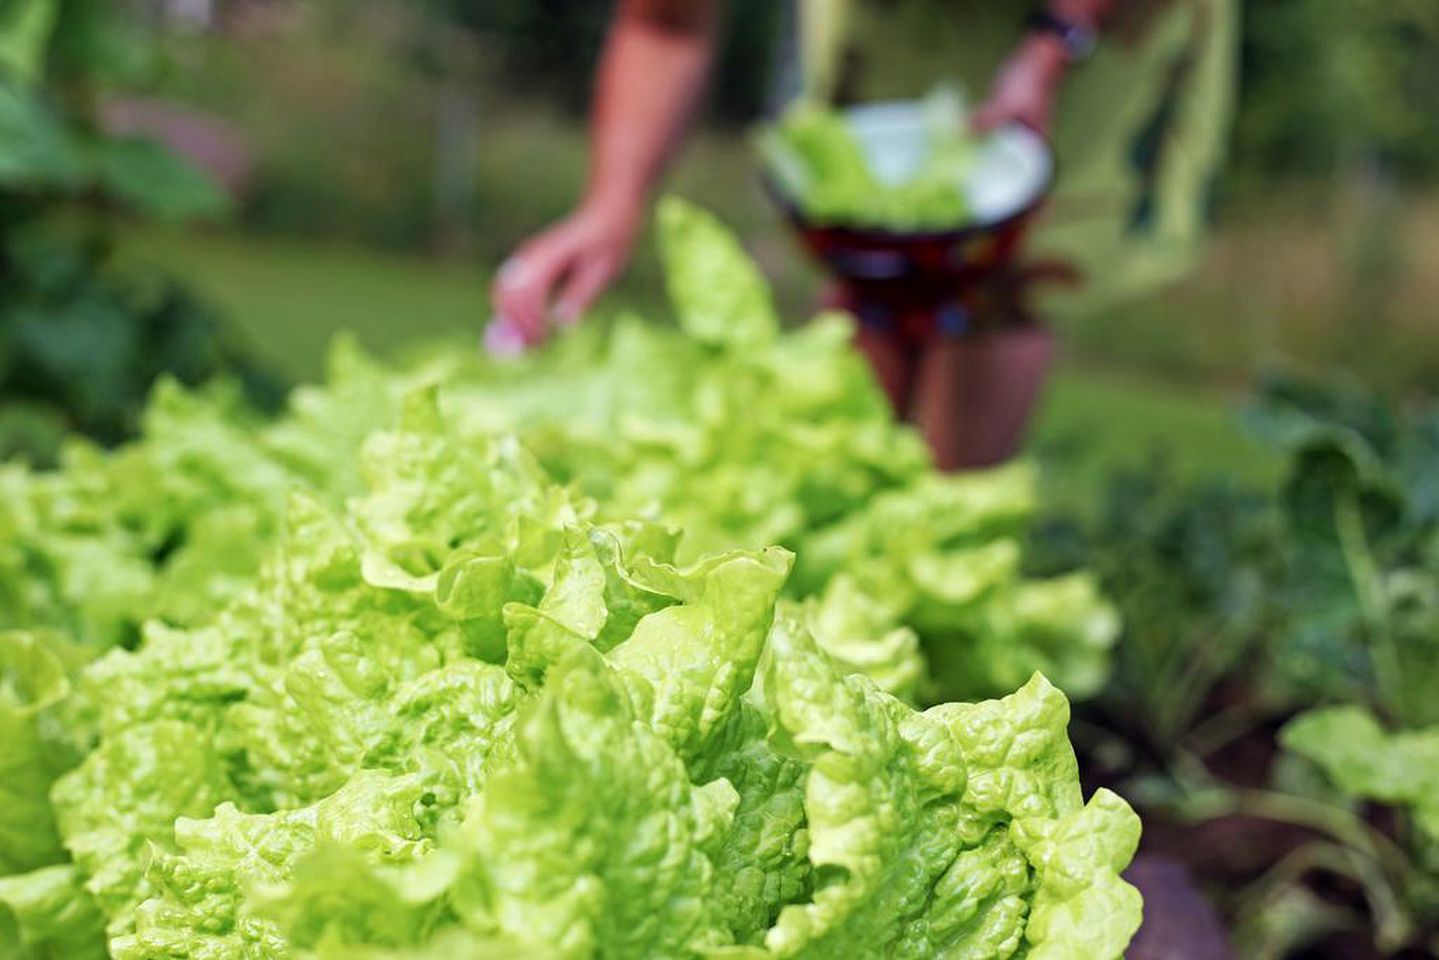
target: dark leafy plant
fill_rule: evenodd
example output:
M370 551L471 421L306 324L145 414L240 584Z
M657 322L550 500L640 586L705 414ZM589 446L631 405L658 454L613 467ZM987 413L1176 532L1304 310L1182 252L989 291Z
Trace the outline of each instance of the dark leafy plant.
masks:
M224 369L239 374L263 397L265 380L239 356L212 312L175 281L122 268L116 260L116 226L124 216L175 222L223 215L228 201L207 177L154 141L105 135L96 122L95 104L101 84L144 67L144 45L120 20L113 4L96 0L14 0L0 14L0 399L0 454L24 453L41 461L52 455L61 429L78 429L109 443L129 434L154 378L166 372L192 384Z
M1263 640L1276 614L1266 590L1278 571L1278 516L1261 493L1227 482L1196 483L1182 480L1163 458L1114 474L1091 516L1049 518L1035 534L1039 572L1054 573L1087 565L1099 575L1105 593L1123 612L1124 636L1116 651L1115 674L1102 703L1104 727L1124 730L1129 739L1161 758L1171 754L1213 709L1218 687L1235 676L1242 663L1257 678Z
M1051 574L1087 559L1126 620L1111 686L1095 705L1078 713L1077 741L1147 809L1152 845L1176 847L1216 883L1244 957L1433 956L1439 927L1439 709L1433 694L1439 663L1439 408L1403 408L1356 386L1275 376L1264 382L1246 417L1252 432L1286 458L1283 480L1272 490L1181 483L1159 463L1114 477L1104 502L1090 515L1055 519L1043 527L1036 552Z
M1243 92L1237 134L1236 171L1255 185L1278 176L1327 176L1344 170L1360 160L1375 160L1408 176L1431 179L1439 172L1439 142L1432 104L1439 91L1439 8L1425 0L1247 0L1243 5Z

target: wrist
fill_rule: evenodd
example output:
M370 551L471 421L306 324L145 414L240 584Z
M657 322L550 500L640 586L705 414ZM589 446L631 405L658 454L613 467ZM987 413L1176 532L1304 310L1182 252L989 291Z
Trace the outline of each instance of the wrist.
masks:
M578 213L582 217L599 221L620 227L628 232L633 232L635 225L642 219L647 200L647 193L642 187L617 183L610 183L602 185L593 185L587 192L579 207Z
M1065 61L1068 65L1088 60L1094 53L1099 41L1098 17L1093 4L1082 0L1066 4L1060 0L1053 0L1045 7L1037 8L1029 17L1029 37L1047 37L1058 44L1063 51Z
M1025 38L1018 52L1018 56L1033 66L1046 84L1052 88L1057 87L1067 71L1070 63L1069 51L1062 39L1052 33L1032 33Z

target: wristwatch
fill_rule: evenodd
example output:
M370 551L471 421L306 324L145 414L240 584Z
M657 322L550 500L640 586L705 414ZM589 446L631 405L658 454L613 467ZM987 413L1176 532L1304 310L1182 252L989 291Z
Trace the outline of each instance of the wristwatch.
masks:
M1098 31L1092 26L1067 19L1045 9L1040 9L1032 13L1028 19L1029 32L1049 34L1058 38L1063 46L1067 60L1072 64L1080 63L1090 58L1097 48L1099 40Z

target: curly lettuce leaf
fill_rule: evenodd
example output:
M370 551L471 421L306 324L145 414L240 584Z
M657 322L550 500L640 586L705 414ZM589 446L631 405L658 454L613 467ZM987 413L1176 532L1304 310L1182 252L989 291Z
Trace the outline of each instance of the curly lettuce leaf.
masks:
M493 931L561 957L693 955L706 943L723 942L710 901L714 871L706 854L731 821L737 797L725 780L693 788L683 763L671 747L632 713L622 684L596 651L580 646L549 671L544 693L520 709L512 744L492 759L485 790L475 797L450 846L464 861L451 901L461 922L472 929Z
M1098 790L1086 805L1082 800L1076 760L1066 734L1069 712L1066 697L1039 675L1014 694L1002 699L973 704L943 704L929 712L943 718L961 744L970 774L966 789L966 804L985 820L1008 824L1007 837L1027 861L1034 889L1024 936L1028 955L1069 960L1120 957L1139 926L1143 905L1138 891L1120 878L1139 845L1140 821L1129 805L1108 790Z
M1103 791L1086 807L1081 803L1076 764L1065 733L1069 710L1063 696L1039 677L1009 699L978 704L948 704L919 715L876 689L864 677L842 677L816 651L796 624L782 624L775 632L764 697L775 709L785 741L812 765L805 789L810 855L817 871L810 902L785 906L765 943L778 956L1003 956L1021 955L1119 957L1140 922L1139 894L1118 878L1138 843L1138 819L1123 802ZM1100 908L1103 912L1076 926L1072 912Z
M42 714L69 696L71 687L64 664L32 633L0 632L0 875L22 872L60 861L62 852L49 799L50 786L63 770L42 725Z
M129 922L129 912L147 893L142 860L153 844L165 848L173 843L173 827L178 816L207 816L230 792L219 758L203 732L179 721L167 720L137 725L107 739L78 767L56 782L52 795L60 831L71 857L85 875L84 887L119 930Z
M1279 737L1284 748L1317 764L1341 791L1353 798L1377 801L1411 810L1417 825L1430 839L1439 840L1439 727L1388 732L1370 712L1359 706L1340 706L1310 710L1285 725Z
M0 948L4 948L4 956L18 960L104 960L107 956L104 934L104 920L91 897L83 888L75 867L65 864L58 864L29 872L0 876Z
M661 256L664 262L669 293L682 329L700 343L737 350L768 346L778 336L779 324L768 285L753 261L741 249L737 239L710 214L674 197L663 198L658 211Z
M315 805L273 814L246 814L226 802L205 819L180 818L174 822L174 852L152 849L145 877L152 894L134 913L133 931L112 939L110 949L116 960L135 960L164 956L287 957L290 943L274 922L256 912L249 896L253 888L284 882L299 859L325 845L348 847L389 863L417 859L430 849L415 813L424 801L424 785L419 777L366 772Z

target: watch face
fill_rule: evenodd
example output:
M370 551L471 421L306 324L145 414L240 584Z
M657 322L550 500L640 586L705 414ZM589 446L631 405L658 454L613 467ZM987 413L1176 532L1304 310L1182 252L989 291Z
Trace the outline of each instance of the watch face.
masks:
M1097 46L1097 35L1094 30L1076 25L1070 25L1064 36L1064 43L1069 57L1073 60L1085 60L1093 54Z

